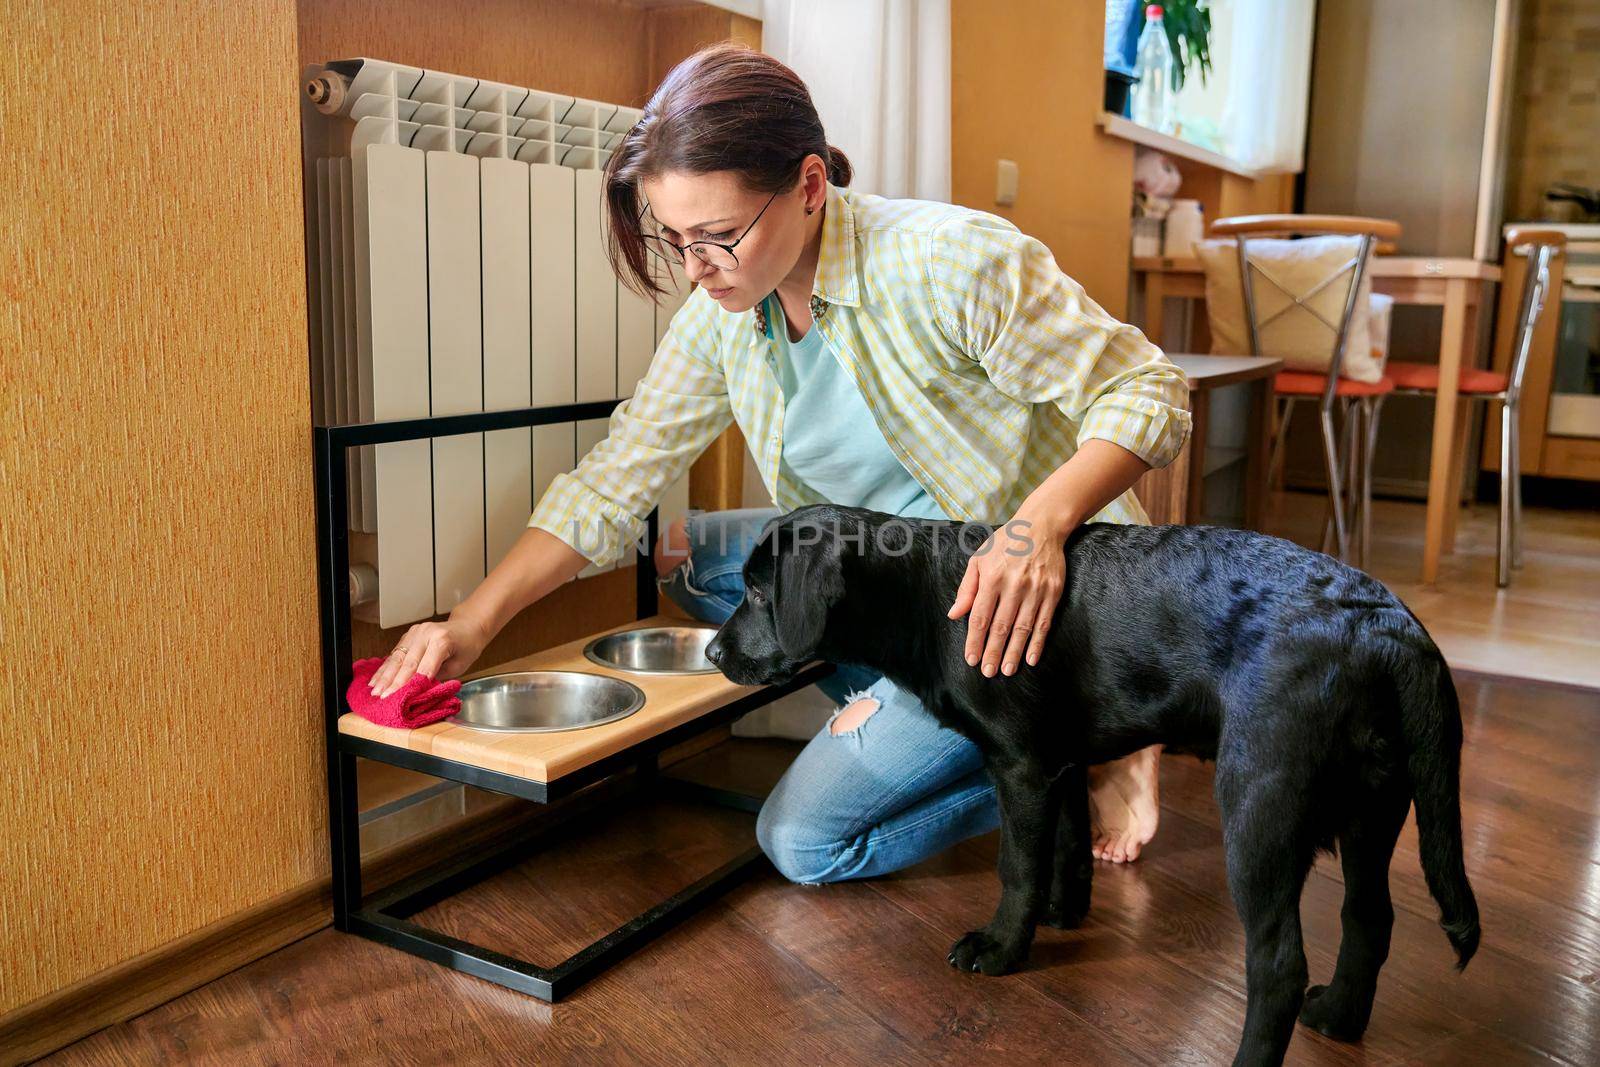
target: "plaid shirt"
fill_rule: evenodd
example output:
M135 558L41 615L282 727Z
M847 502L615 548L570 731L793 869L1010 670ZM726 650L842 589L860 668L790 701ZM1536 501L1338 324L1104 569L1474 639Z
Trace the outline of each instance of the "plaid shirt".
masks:
M1058 267L1049 248L998 215L936 201L886 198L828 185L813 298L815 324L854 380L892 451L947 514L958 520L1001 524L1012 518L1026 497L1090 438L1110 439L1159 468L1176 458L1190 432L1185 376L1138 329L1112 318ZM642 538L647 512L732 421L742 429L772 499L784 511L823 500L779 463L785 402L774 364L774 346L757 327L755 312L728 312L697 287L673 317L644 378L610 416L607 435L570 471L557 474L527 523L556 535L601 567L617 562ZM1092 521L1148 523L1148 517L1130 489L1093 516Z

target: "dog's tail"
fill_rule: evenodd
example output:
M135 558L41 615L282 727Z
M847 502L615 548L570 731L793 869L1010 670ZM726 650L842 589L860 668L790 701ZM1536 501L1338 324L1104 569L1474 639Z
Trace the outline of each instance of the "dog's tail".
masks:
M1400 717L1415 805L1421 863L1428 888L1441 909L1440 924L1457 955L1457 970L1463 969L1475 953L1480 940L1479 911L1464 865L1459 797L1462 726L1457 693L1443 656L1430 643L1429 654L1397 657L1395 678L1401 698Z

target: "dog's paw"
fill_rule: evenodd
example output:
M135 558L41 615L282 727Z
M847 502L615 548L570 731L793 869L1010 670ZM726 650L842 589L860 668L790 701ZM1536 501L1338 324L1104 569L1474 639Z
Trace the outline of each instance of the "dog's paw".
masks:
M1316 985L1307 989L1299 1018L1301 1023L1333 1039L1346 1042L1360 1041L1366 1027L1366 1021L1352 1018L1352 1013L1337 995L1328 995L1328 985Z
M1015 969L1025 955L1025 951L1009 948L982 930L967 933L956 941L947 957L947 961L958 970L982 973L988 975L1002 975Z

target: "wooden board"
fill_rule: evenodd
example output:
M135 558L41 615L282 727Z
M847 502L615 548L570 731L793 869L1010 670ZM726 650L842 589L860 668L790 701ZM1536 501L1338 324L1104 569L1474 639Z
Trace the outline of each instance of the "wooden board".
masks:
M1177 457L1167 465L1147 471L1135 485L1135 492L1153 525L1199 522L1201 513L1197 509L1206 472L1204 460L1209 404L1204 394L1209 389L1255 382L1262 389L1282 367L1282 360L1275 357L1235 356L1186 353L1167 353L1168 358L1183 371L1189 388L1189 408L1193 422L1190 437ZM1252 440L1258 452L1251 461L1260 472L1260 492L1248 496L1247 511L1264 497L1268 446L1264 426L1258 426ZM1250 514L1245 525L1258 529L1260 515ZM1196 448L1203 459L1194 463ZM1270 403L1269 395L1263 403Z
M701 675L657 675L615 670L591 662L581 654L586 643L604 634L657 625L686 625L682 619L660 614L603 630L535 654L468 674L463 680L516 671L558 669L614 676L634 683L646 694L643 708L616 722L566 731L519 733L473 729L443 721L412 730L380 726L350 711L340 717L338 730L342 733L536 781L547 783L765 688L737 685L718 672Z
M1369 270L1373 279L1424 278L1461 278L1484 281L1498 281L1502 275L1500 265L1459 257L1439 257L1376 255L1370 259ZM1192 257L1132 257L1134 272L1160 272L1172 274L1195 274L1203 277L1204 271L1200 259Z
M1167 357L1184 372L1191 391L1201 390L1243 383L1273 376L1283 368L1282 359L1274 357L1215 355L1199 353L1167 353Z

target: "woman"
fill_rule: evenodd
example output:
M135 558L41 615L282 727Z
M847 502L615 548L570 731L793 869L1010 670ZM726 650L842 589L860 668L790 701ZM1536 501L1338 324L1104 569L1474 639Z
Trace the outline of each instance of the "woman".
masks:
M1182 373L1135 329L1112 319L1059 270L1047 248L1000 217L950 204L851 193L849 160L828 142L806 87L791 70L764 54L730 42L702 49L670 72L606 166L611 263L636 292L657 294L668 256L698 286L676 314L635 394L612 412L607 437L542 495L523 538L446 621L413 625L372 680L375 692L386 696L417 671L444 678L462 675L510 618L592 562L606 566L638 544L648 511L730 422L737 422L781 511L825 500L917 517L1010 524L1017 536L973 555L949 617L968 620L967 661L987 677L1034 663L1065 581L1064 538L1082 521L1148 522L1130 488L1144 472L1176 457L1190 430ZM864 668L844 663L817 687L842 705L799 755L762 807L756 835L778 869L795 882L818 883L894 871L999 824L998 805L975 745L936 723L913 696ZM697 618L722 623L742 598L741 569L763 522L780 509L748 508L692 515L669 528L655 551L662 590ZM1156 828L1156 748L1098 769L1091 782L1096 855L1117 862L1134 859Z

